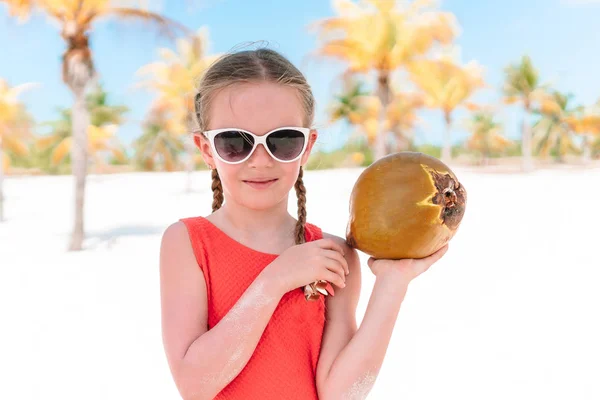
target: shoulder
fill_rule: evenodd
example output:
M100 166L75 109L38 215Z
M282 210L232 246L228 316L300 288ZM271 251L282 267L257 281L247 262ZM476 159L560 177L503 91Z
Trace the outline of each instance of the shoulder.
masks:
M306 222L305 225L305 229L307 230L310 240L327 239L334 241L337 244L343 248L345 254L353 253L353 249L346 243L345 239L336 235L331 234L324 231L318 226L312 223Z
M161 271L180 271L175 273L181 273L181 269L197 270L199 269L204 271L205 267L203 260L203 256L205 253L204 246L198 235L194 234L195 230L190 228L184 221L178 220L167 227L163 232L160 245L160 267Z
M346 307L352 308L356 307L361 287L361 271L359 255L356 249L348 245L345 239L341 237L325 232L323 232L323 239L328 239L333 241L343 249L345 258L349 268L350 273L346 278L346 287L342 288L336 288L336 295L331 298L331 302L344 302ZM335 301L336 298L339 301Z
M325 239L332 241L342 248L350 273L346 278L346 288L335 288L335 296L330 300L337 299L339 300L335 302L338 303L348 300L351 307L355 300L357 300L360 292L361 275L359 254L356 249L348 245L345 239L336 235L323 231L317 226L307 222L305 226L312 237L312 240ZM338 293L343 294L338 296Z
M171 223L164 231L161 240L161 254L169 254L183 250L187 248L191 250L191 245L189 237L188 228L184 219Z
M206 217L198 216L190 216L181 218L175 221L168 226L163 233L163 241L178 241L182 240L185 242L191 241L192 243L196 241L202 236L202 232L207 230L210 224Z
M193 235L194 231L202 229L205 223L206 218L201 216L191 216L187 217L183 217L173 222L167 227L163 233L163 240L171 241L174 240L187 238L188 236Z
M187 217L183 217L172 223L167 229L173 227L180 227L178 228L173 228L176 229L183 229L184 227L189 229L190 227L202 225L206 219L206 217L200 216L189 216Z
M205 217L199 216L193 216L179 219L167 227L163 233L161 243L161 258L163 251L168 257L171 253L173 258L182 257L177 254L184 255L189 259L194 259L198 266L204 270L207 266L206 262L207 253L217 245L217 249L219 241L217 228Z
M161 242L161 251L167 251L191 253L196 253L202 249L202 245L209 224L205 218L200 216L190 217L181 218L171 223L163 232Z
M331 234L323 231L322 235L323 239L329 239L333 241L337 244L343 249L345 257L349 263L359 263L359 258L358 253L356 249L348 245L345 239L336 235Z
M212 235L211 224L206 217L198 216L190 216L181 218L171 223L164 231L162 237L162 246L176 247L180 250L188 247L195 252L199 250L203 247L202 244L208 236Z
M322 232L322 235L324 239L330 239L332 240L341 246L346 250L350 249L345 240L341 237L326 232Z

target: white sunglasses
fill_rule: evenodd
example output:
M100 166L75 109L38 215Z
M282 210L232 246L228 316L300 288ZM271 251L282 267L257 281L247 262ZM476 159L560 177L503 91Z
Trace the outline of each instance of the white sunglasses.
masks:
M300 158L306 149L307 145L310 128L298 127L280 127L260 136L246 130L237 128L226 128L204 131L215 154L222 162L230 164L237 164L242 163L250 158L259 144L262 144L272 158L280 162L287 163L295 161ZM193 135L200 135L203 133L198 131Z

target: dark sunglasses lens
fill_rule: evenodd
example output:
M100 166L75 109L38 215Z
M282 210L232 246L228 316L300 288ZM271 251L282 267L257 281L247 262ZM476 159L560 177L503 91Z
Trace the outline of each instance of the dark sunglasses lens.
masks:
M220 157L227 161L236 162L245 159L251 151L254 145L254 141L253 137L243 132L237 131L228 131L219 133L215 136L214 141L215 147Z
M272 154L277 158L284 161L288 161L297 157L302 151L304 146L305 138L304 134L298 130L288 129L284 129L271 133L267 139L267 144Z

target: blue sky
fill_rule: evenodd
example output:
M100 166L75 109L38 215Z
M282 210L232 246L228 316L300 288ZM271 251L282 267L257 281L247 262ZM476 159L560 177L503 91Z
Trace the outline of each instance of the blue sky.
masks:
M441 9L453 12L458 20L461 32L456 42L460 46L463 61L476 60L485 67L485 75L489 88L477 94L474 100L487 103L498 103L504 66L526 53L530 54L539 70L543 81L552 83L556 88L573 93L577 104L591 104L600 98L600 53L596 44L600 36L600 25L596 22L600 11L600 0L508 0L500 1L446 0L439 3ZM284 1L275 2L238 0L165 1L157 6L163 13L193 29L208 25L211 42L210 52L226 52L238 45L252 41L265 41L266 45L283 53L304 72L313 88L317 102L317 126L321 128L320 145L329 150L344 141L349 129L340 124L329 126L325 124L324 109L331 100L333 82L342 70L343 64L337 61L312 59L308 56L317 46L316 36L308 31L309 24L315 20L333 15L331 4L328 0ZM71 95L61 81L60 68L64 44L55 25L42 16L35 16L22 26L9 17L5 7L0 6L0 75L14 85L26 82L38 82L40 86L23 95L23 99L38 121L51 120L57 116L56 108L71 106ZM140 123L146 113L153 95L133 88L136 69L157 59L157 48L173 46L169 42L148 31L139 23L129 26L107 20L97 24L91 38L96 67L113 103L125 104L131 109L127 122L120 130L119 137L127 145L140 134ZM443 129L441 114L435 110L420 113L424 122L417 130L417 142L440 143ZM499 115L509 137L518 138L519 113L513 109L504 109ZM460 124L467 114L457 111L453 140L464 140L466 133Z

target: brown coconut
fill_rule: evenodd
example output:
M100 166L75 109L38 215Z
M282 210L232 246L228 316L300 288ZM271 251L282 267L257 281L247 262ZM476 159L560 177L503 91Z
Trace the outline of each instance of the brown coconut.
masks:
M466 190L449 167L435 157L416 152L399 152L380 159L365 169L358 178L353 188L350 199L350 213L346 233L346 240L349 245L377 259L423 258L435 252L451 240L457 231L465 211L467 196Z

